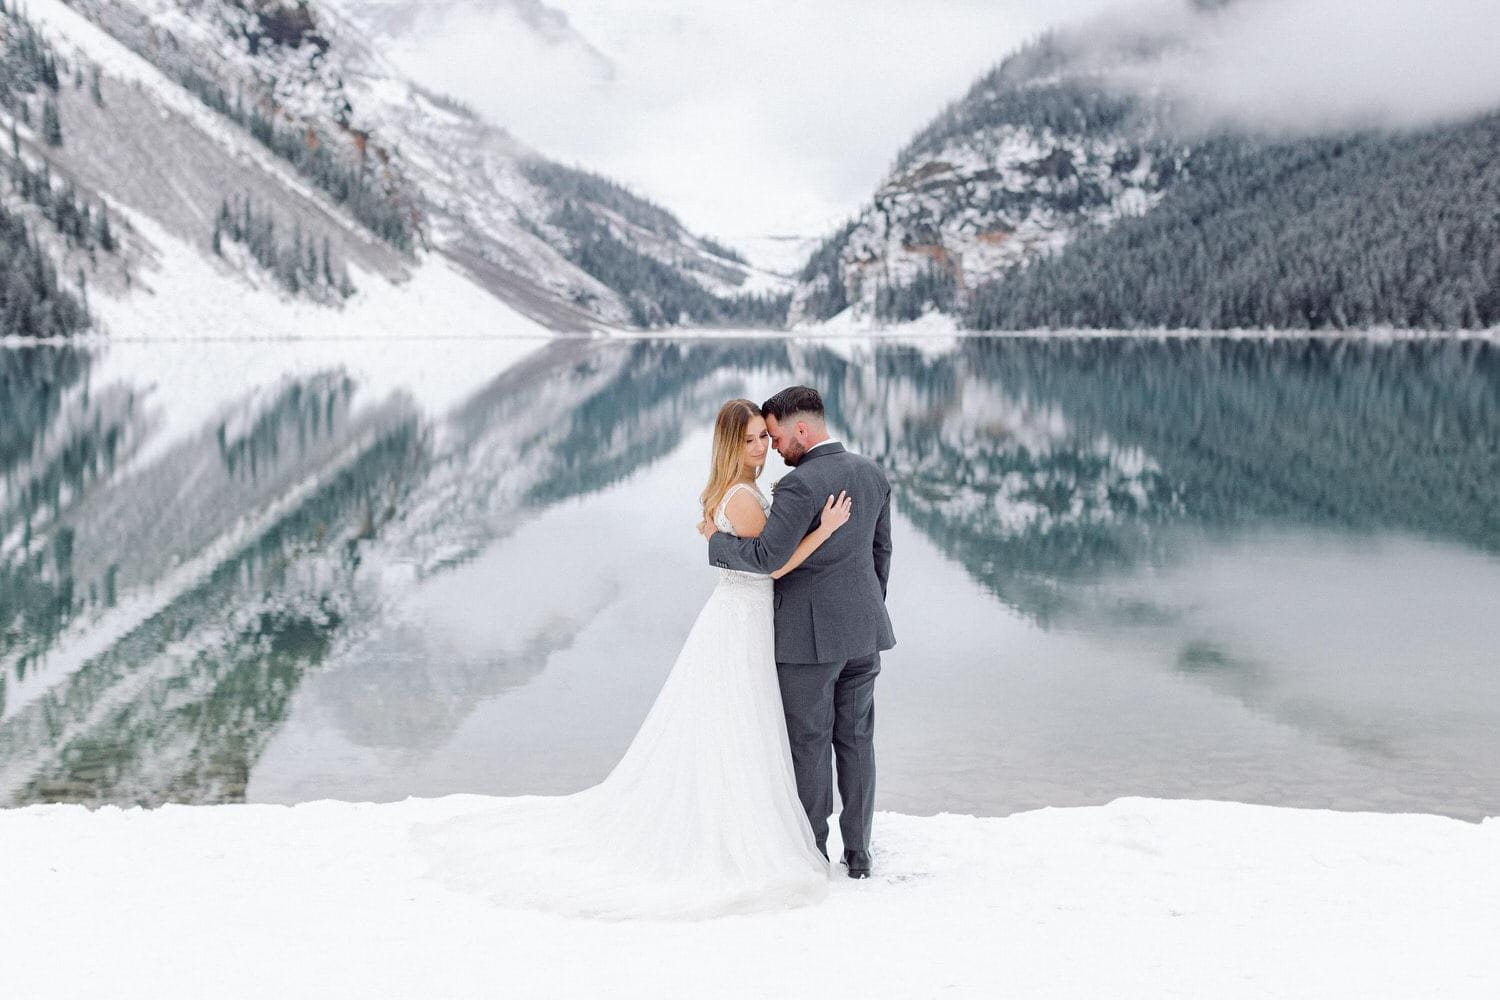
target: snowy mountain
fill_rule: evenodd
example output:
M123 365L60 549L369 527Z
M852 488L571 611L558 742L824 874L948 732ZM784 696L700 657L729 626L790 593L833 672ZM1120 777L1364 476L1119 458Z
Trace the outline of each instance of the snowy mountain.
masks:
M804 270L791 307L791 322L825 319L846 308L883 318L914 318L926 304L954 310L978 286L1017 265L1061 248L1081 230L1147 211L1159 201L1181 165L1182 150L1157 138L1157 128L1131 97L1110 93L1104 81L1107 68L1128 53L1094 49L1085 68L1068 38L1052 34L1009 57L912 139L896 158L895 166L856 218L817 249Z
M1180 57L1209 37L1222 46L1241 4L1185 0L1177 16L1152 25L1111 19L1053 33L1011 55L930 123L899 153L893 170L857 216L816 250L801 273L789 315L792 323L823 321L845 310L863 323L913 319L936 308L977 329L1078 328L1481 328L1500 324L1500 227L1492 208L1500 183L1500 113L1457 115L1382 126L1377 109L1309 129L1291 129L1221 109L1205 115L1187 70L1204 73L1202 62Z
M598 176L549 162L469 110L402 77L351 15L375 5L284 4L270 0L39 0L20 11L7 6L0 20L6 55L0 98L10 132L11 193L4 207L45 242L59 302L96 292L92 319L113 332L147 335L164 327L211 335L250 327L289 336L309 331L346 333L481 332L498 327L579 330L601 326L778 322L785 302L733 252L687 232L671 213ZM106 207L116 210L121 246L106 254L85 234ZM253 305L226 311L220 305L249 295ZM34 327L8 321L5 333L37 332Z

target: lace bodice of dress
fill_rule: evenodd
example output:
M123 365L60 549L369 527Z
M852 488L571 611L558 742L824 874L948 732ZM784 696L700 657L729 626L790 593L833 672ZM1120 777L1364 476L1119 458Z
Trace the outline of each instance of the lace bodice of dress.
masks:
M715 525L720 531L730 534L735 534L732 523L727 515L727 505L732 497L740 491L749 491L757 501L765 514L769 515L770 503L757 488L748 484L740 483L730 488L716 509L714 521ZM727 569L720 569L721 581L764 586L771 584L771 578L766 575Z

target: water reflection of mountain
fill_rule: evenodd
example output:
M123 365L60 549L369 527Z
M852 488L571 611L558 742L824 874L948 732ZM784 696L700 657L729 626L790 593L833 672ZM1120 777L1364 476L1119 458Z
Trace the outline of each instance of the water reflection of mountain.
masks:
M137 802L234 800L308 671L335 668L340 684L359 684L358 657L385 651L375 689L334 720L356 744L430 746L480 699L529 680L586 619L518 634L514 649L453 668L424 632L401 629L402 588L466 565L542 508L605 488L665 455L749 383L807 382L825 388L840 435L890 470L902 514L1005 603L1046 624L1064 612L1079 591L1110 569L1168 557L1176 533L1267 524L1410 532L1500 550L1500 361L1489 343L999 339L964 342L938 357L875 341L849 352L806 341L558 342L503 373L448 414L419 414L405 398L369 399L341 372L302 374L232 401L213 422L143 462L134 457L152 429L128 386L90 385L86 354L0 352L5 390L22 418L2 430L4 546L0 548L0 796L16 803L47 800Z
M53 529L77 539L55 570L69 580L104 574L111 582L107 600L75 600L56 651L40 650L15 663L16 694L25 698L0 722L0 786L14 802L63 800L145 802L230 800L242 792L248 770L304 670L321 659L353 603L348 582L359 565L358 543L390 517L411 467L420 460L422 443L410 409L395 401L353 417L348 411L348 386L337 376L315 376L170 448L158 461L80 496Z
M1365 529L1391 529L1443 537L1495 551L1500 545L1500 349L1484 341L1238 340L1125 341L985 344L985 375L1003 383L1023 371L1032 373L1037 390L1067 401L1068 416L1083 430L1097 430L1147 450L1181 487L1189 517L1230 524L1267 519Z
M898 345L880 349L858 366L828 355L812 361L853 444L885 465L899 482L898 503L913 522L1008 603L1045 621L1065 605L1067 585L1092 579L1101 571L1160 556L1171 532L1264 525L1401 531L1500 551L1500 350L1482 341L1159 340L1131 339L1041 340L979 339L933 361Z
M22 675L69 629L80 630L115 607L121 594L162 584L250 513L283 500L351 443L345 433L348 387L335 377L318 377L291 386L268 402L245 401L256 409L243 433L234 425L244 412L233 410L215 427L174 445L147 467L116 473L121 459L129 457L151 428L130 388L117 385L82 388L52 417L6 497L5 517L22 527L1 559L0 605L11 620L25 622L0 649L0 662ZM255 463L257 451L279 452L285 437L287 453Z
M219 419L141 468L79 482L45 519L30 507L19 515L40 526L5 558L0 606L14 623L0 668L11 679L11 706L0 706L0 792L15 802L66 800L98 802L225 801L242 797L247 776L307 669L379 639L390 586L379 567L410 566L418 577L451 569L511 531L537 507L604 487L659 457L718 405L729 367L752 363L755 349L708 350L640 343L618 352L562 342L502 375L443 420L424 422L399 397L354 411L352 382L336 372L294 378L233 403ZM455 727L476 699L524 681L570 639L552 623L532 637L522 633L516 654L454 672L419 642L403 658L408 671L445 671L404 686L425 693L424 717ZM72 422L111 434L95 405L111 386L47 410L39 429ZM358 736L390 732L376 699L361 706ZM35 397L47 399L58 389L50 371L38 377ZM414 706L403 703L390 711L409 719Z
M755 342L706 343L690 342L639 342L596 354L585 364L590 371L607 372L596 390L565 416L565 433L547 444L552 468L533 490L531 500L544 504L566 496L600 490L672 450L687 432L711 425L713 416L725 400L744 394L747 374L788 368L786 349Z
M546 468L527 499L536 504L598 488L676 445L686 427L705 426L720 401L742 391L746 379L803 381L823 388L839 434L891 471L901 512L1007 603L1046 622L1067 604L1069 591L1107 571L1166 557L1179 533L1263 525L1396 531L1445 538L1495 551L1500 545L1500 353L1484 341L1408 341L1094 338L1064 339L986 338L970 340L935 358L900 343L866 342L851 354L806 341L632 343L589 348L568 377L591 380L591 390L571 409L546 406L565 429L544 441Z
M1066 397L1055 398L994 374L963 354L928 363L913 351L888 348L871 360L869 369L825 364L829 401L851 444L880 463L892 477L897 507L912 523L1008 604L1045 621L1061 607L1065 585L1139 558L1153 546L1156 528L1182 514L1176 487L1150 455L1102 430L1082 430L1070 420Z
M764 354L756 347L634 342L605 346L564 341L504 373L434 426L434 438L444 443L412 492L404 514L370 549L372 559L412 567L417 580L453 573L474 587L499 587L499 581L468 577L469 563L542 509L572 498L601 491L672 452L685 434L704 426L727 395L743 394L744 368L758 366ZM382 621L348 627L350 644L320 676L316 691L327 717L355 746L423 751L438 747L483 701L532 679L556 652L566 649L612 598L607 579L574 582L537 579L527 589L526 600L495 596L507 615L502 632L463 650L425 624L412 623L403 593L388 593Z
M29 347L0 351L0 408L6 417L0 424L0 473L8 479L15 468L33 455L47 428L57 419L64 395L83 378L89 367L89 354L70 348L56 349Z
M74 539L70 530L55 531L50 546L32 544L34 533L48 533L49 523L58 521L64 505L99 479L112 473L126 446L129 431L139 420L129 392L107 392L81 409L76 400L87 395L85 383L91 362L87 353L70 348L0 350L0 509L0 663L13 656L25 664L27 646L46 642L66 624L73 601L73 579L60 569L70 562ZM0 669L0 703L3 707L4 672Z

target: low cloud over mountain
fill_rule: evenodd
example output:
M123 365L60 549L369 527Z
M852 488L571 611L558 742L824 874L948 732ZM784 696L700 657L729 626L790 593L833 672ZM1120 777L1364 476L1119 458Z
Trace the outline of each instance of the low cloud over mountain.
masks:
M1500 5L1490 0L1240 0L1228 3L1174 0L1108 16L1091 31L1117 39L1124 30L1174 41L1155 58L1106 70L1117 82L1144 94L1168 96L1188 124L1202 126L1227 124L1308 132L1367 127L1412 127L1458 120L1500 105L1500 61L1495 58L1495 40L1500 37Z

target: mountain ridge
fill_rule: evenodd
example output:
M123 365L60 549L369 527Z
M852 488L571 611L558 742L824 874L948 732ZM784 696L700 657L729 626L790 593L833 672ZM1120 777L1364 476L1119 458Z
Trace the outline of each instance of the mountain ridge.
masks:
M764 284L734 253L706 238L693 236L668 213L603 178L581 191L576 170L555 165L461 105L398 75L352 25L331 7L260 0L142 0L38 0L25 17L8 9L0 20L36 31L59 47L69 81L20 97L8 124L19 124L13 168L46 169L95 200L146 218L239 276L250 289L279 290L296 301L325 286L355 295L368 281L401 282L438 261L531 322L558 332L690 322L778 321L776 296L738 291ZM137 232L127 235L123 275L98 287L128 300L133 281L164 255ZM63 139L50 144L27 122L44 111L61 117ZM76 255L65 249L55 267L72 274ZM643 227L637 220L652 212L669 224ZM82 267L91 277L99 262L90 258ZM337 277L352 266L354 282ZM335 303L341 294L312 295Z
M1102 22L1052 32L1006 57L902 146L887 177L851 221L827 237L800 272L788 319L809 327L845 312L865 326L912 320L930 311L949 314L969 329L1483 329L1500 326L1500 223L1492 209L1500 190L1500 116L1494 112L1421 126L1332 128L1297 134L1246 121L1204 124L1181 94L1140 85L1159 61L1192 45L1192 33L1235 4L1204 0L1181 5L1185 20L1157 25Z

